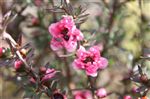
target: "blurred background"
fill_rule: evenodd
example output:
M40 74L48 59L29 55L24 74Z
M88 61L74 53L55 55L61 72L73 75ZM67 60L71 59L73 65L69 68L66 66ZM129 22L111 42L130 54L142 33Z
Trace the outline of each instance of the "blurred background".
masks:
M122 95L129 94L135 96L131 91L133 87L137 86L137 84L133 82L129 81L127 82L122 79L126 78L129 74L129 70L130 72L136 65L140 64L144 72L148 75L150 80L150 61L145 59L144 57L150 57L150 0L70 0L73 7L78 8L80 5L87 10L83 13L89 13L87 20L83 23L78 26L85 36L84 46L88 46L97 45L101 48L101 54L109 60L109 64L108 68L100 72L96 81L96 86L105 87L108 92L114 92L118 93ZM48 31L48 26L52 23L58 21L64 13L57 12L55 13L49 10L55 6L60 6L60 0L0 0L0 24L5 13L11 10L19 15L9 24L7 28L7 32L17 41L21 33L22 37L22 46L30 42L34 50L34 55L33 59L36 67L39 67L48 62L57 69L59 69L65 72L65 65L49 47L49 43L51 38ZM1 99L20 99L25 94L22 87L23 82L21 78L15 75L14 69L12 64L8 64L8 66L0 66L0 95ZM87 86L86 77L85 73L82 71L78 71L71 69L72 77L72 88L83 88ZM4 47L9 48L8 44L0 37L0 47ZM118 99L119 96L116 94L111 94L105 99ZM74 56L72 56L68 61L70 64L70 68L72 68L71 66ZM47 99L46 96L42 96L42 99ZM146 95L150 98L150 92ZM62 54L61 51L56 54ZM62 84L63 87L63 81Z

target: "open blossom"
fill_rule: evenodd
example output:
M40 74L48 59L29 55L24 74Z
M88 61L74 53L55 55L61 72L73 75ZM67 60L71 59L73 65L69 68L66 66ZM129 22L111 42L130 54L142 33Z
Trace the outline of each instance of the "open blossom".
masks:
M94 99L92 97L92 93L90 91L86 90L81 90L83 91L77 91L73 92L74 98L75 99Z
M74 60L73 65L74 66L78 68L79 69L85 70L87 75L95 77L96 75L97 77L97 73L99 69L105 69L107 67L108 63L107 59L103 57L101 57L99 49L97 46L91 47L87 52L84 47L80 46L80 47L77 51L76 56L77 54L77 59Z
M75 24L72 17L70 16L63 16L63 18L58 22L54 23L49 26L49 31L52 36L51 45L51 47L54 51L64 48L69 52L71 52L75 50L77 45L77 41L79 41L83 39L83 35L80 30L76 28Z
M101 88L97 90L96 93L98 97L102 98L107 96L107 92L105 88Z
M42 81L48 80L49 79L55 76L56 72L56 71L57 70L53 69L48 68L46 71L46 72L43 78L42 77Z

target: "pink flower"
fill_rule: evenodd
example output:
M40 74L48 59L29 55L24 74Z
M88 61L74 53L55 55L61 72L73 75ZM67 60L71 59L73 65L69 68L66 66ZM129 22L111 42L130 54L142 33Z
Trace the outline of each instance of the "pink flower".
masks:
M96 75L97 77L97 71L100 69L105 69L107 67L108 63L107 59L103 57L101 57L99 49L97 46L91 47L87 52L84 47L80 46L80 47L77 51L76 56L77 54L77 59L74 60L73 65L74 66L79 69L85 70L87 75L95 77Z
M63 16L63 18L58 22L54 23L49 26L49 31L52 36L51 47L54 51L64 48L69 52L71 52L75 50L77 45L77 41L79 41L83 39L83 35L80 30L76 28L75 24L72 17L70 16Z
M131 99L133 98L129 95L126 95L126 97L125 95L123 99Z
M75 99L94 99L92 97L92 93L90 91L86 90L81 90L83 91L77 91L73 92L74 98Z
M107 92L105 88L101 88L97 90L96 93L98 97L102 98L107 96Z
M55 76L56 72L55 69L50 69L49 67L46 71L46 72L43 78L42 77L42 81L48 80L49 79Z
M14 67L17 71L18 70L22 67L23 63L21 60L16 60L14 63Z
M134 86L133 85L132 91L133 93L137 93L138 91L138 87Z

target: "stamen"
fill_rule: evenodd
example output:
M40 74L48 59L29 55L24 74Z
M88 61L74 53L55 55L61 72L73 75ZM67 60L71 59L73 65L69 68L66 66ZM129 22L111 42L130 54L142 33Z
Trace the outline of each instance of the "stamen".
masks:
M61 34L66 35L68 33L68 29L66 28L64 28L61 32Z
M86 58L83 62L85 63L89 62L93 63L94 61L92 57L89 56L87 57Z

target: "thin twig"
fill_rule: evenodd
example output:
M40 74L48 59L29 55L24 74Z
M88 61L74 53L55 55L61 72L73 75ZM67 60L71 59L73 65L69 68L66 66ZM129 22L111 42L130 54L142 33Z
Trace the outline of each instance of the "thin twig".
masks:
M64 61L66 69L66 70L67 81L68 89L71 90L70 83L71 85L71 74L69 64L67 58L68 57L64 57ZM70 96L72 96L72 92L69 92ZM66 50L64 50L64 54L66 54Z
M18 14L16 14L16 15L9 19L8 17L8 22L7 20L6 25L4 22L2 33L2 38L7 41L9 41L7 43L11 46L9 47L14 47L12 48L16 50L16 52L15 52L18 57L24 64L27 69L28 70L29 70L34 77L36 77L38 76L34 73L33 72L30 67L27 63L25 59L23 57L19 50L20 48L20 47L17 43L12 37L9 33L6 32L7 25L12 21L15 19ZM11 10L10 12L7 14L11 14ZM10 17L10 15L7 16Z
M98 98L95 94L95 92L94 92L96 88L95 89L95 84L96 78L93 78L89 76L86 77L88 77L88 81L90 84L90 89L92 93L93 99L98 99Z
M54 19L54 22L57 22L57 17L55 12L51 12L54 14L52 14ZM55 4L54 6L54 0L52 0L52 6L54 9Z

